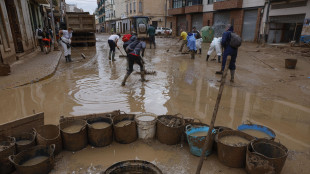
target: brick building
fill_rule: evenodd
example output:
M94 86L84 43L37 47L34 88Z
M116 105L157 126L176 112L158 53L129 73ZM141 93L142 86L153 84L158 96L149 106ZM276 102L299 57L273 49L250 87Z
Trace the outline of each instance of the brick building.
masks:
M265 5L265 0L200 0L171 0L171 5L168 13L173 16L173 27L174 34L179 34L181 28L189 31L195 26L199 30L204 26L215 26L215 35L220 35L224 30L224 26L229 23L233 25L236 33L242 36L243 40L248 41L254 41L258 39L259 35L260 22L262 17L262 11Z

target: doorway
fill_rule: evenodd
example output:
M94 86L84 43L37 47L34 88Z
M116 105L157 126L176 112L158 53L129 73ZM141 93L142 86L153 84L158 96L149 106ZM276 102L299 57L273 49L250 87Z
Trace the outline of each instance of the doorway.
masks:
M16 52L16 53L20 53L24 52L22 41L22 37L19 24L18 17L15 4L14 5L14 1L10 0L5 0L6 7L8 15L10 25L12 33L12 35Z

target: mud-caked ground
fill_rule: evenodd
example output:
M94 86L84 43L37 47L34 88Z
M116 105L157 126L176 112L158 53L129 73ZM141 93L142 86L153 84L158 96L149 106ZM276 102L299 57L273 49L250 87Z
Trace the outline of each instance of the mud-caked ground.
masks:
M126 72L126 58L119 57L120 51L116 50L116 62L108 61L108 35L97 35L97 42L96 47L72 48L73 63L65 63L65 58L61 59L58 69L53 77L39 82L20 87L0 90L0 108L1 124L31 115L34 112L45 112L45 124L58 124L60 116L74 116L120 110L127 112L149 112L159 115L180 113L186 117L196 118L209 125L218 93L220 76L214 73L220 69L220 64L215 61L205 61L209 44L203 44L202 55L197 54L195 59L190 59L190 55L178 52L181 42L175 44L177 40L172 38L156 38L157 49L149 49L148 43L144 58L147 71L157 71L152 75L146 75L147 82L140 82L139 66L134 65L134 71L127 80L126 86L122 87L121 83ZM291 47L280 45L268 45L261 47L254 43L243 43L238 52L235 83L229 82L230 75L228 75L215 124L236 129L240 124L249 122L266 126L272 129L276 134L275 141L280 142L290 150L282 173L286 174L297 173L308 173L310 169L310 67L310 48ZM190 154L187 143L171 146L162 144L155 140L146 142L140 140L127 145L114 142L107 147L97 148L90 146L78 152L72 152L64 151L56 157L56 165L52 173L96 173L103 171L114 163L125 160L137 159L150 161L159 167L164 173L179 174L195 173L199 158ZM202 173L245 173L245 170L226 167L218 161L217 154L214 153L204 161ZM285 61L288 57L298 59L296 69L285 69ZM86 54L86 59L81 58L80 53ZM210 59L216 56L213 52ZM119 44L122 49L122 43Z

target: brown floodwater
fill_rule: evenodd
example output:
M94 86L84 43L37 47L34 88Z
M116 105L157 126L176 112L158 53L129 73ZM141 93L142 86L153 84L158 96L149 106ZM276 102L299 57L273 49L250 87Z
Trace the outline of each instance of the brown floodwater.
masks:
M34 112L45 112L45 124L58 124L60 116L75 116L93 113L108 112L114 110L121 110L127 112L149 112L160 115L180 113L187 117L194 117L209 125L213 111L219 88L214 71L218 69L218 64L214 62L206 63L204 57L198 57L194 60L189 59L189 55L182 55L176 52L177 48L175 45L168 53L165 46L173 42L169 39L157 39L158 45L156 50L147 49L145 59L147 70L156 71L156 75L146 75L147 82L141 83L140 78L138 66L134 65L134 71L128 79L125 88L120 85L126 70L126 59L118 58L119 52L117 51L115 62L110 62L107 57L108 51L107 36L99 35L97 39L97 46L90 48L76 48L73 52L73 63L65 63L63 58L55 75L47 80L25 86L10 89L0 90L0 108L1 123L12 121L30 115ZM248 121L271 128L276 134L276 141L280 141L291 151L282 173L307 173L310 169L309 163L310 159L310 107L277 98L264 97L243 89L247 87L227 84L225 87L217 117L216 124L236 129L239 125ZM102 171L114 163L122 160L137 159L146 160L152 162L158 166L166 173L176 174L183 173L194 173L198 162L199 158L191 155L186 144L173 146L162 145L156 141L152 142L137 141L131 144L125 145L113 142L109 147L95 148L89 146L81 151L75 153L64 151L57 157L56 166L54 173L94 173ZM232 169L219 163L215 153L204 162L203 173L245 173L244 169ZM80 55L81 51L87 56L86 60L81 59Z

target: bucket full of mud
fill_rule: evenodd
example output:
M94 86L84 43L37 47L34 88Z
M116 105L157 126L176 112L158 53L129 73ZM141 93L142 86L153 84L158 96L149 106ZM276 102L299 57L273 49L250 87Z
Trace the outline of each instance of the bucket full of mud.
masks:
M194 127L191 125L187 125L186 128L186 132L187 138L191 153L196 156L200 156L202 155L203 147L205 143L209 129L209 126L206 126ZM214 140L214 137L216 133L214 129L213 130L211 136L211 145L207 150L205 153L205 156L209 156L212 152L212 148Z
M88 136L88 140L91 145L98 147L103 147L109 145L113 142L113 130L112 125L113 123L111 118L105 117L98 117L96 118L91 118L87 120Z
M36 145L35 139L36 137L36 132L34 131L31 133L22 133L16 136L14 136L14 137L16 141L16 149L17 153L22 152L20 151L26 150Z
M2 137L1 135L0 140L0 173L3 174L9 174L14 171L14 167L12 163L10 162L8 158L10 155L14 155L16 153L15 142L15 138L11 137Z
M161 115L159 116L158 117L157 127L156 130L156 134L158 141L164 144L170 145L174 145L180 143L183 135L183 133L185 122L183 118L176 115Z
M254 137L259 138L271 139L271 140L275 139L276 135L274 131L271 129L265 126L254 124L243 124L237 127L238 130L248 134Z
M217 141L218 158L220 162L227 166L235 168L241 168L245 167L246 153L246 149L251 140L255 139L255 138L247 134L240 131L231 130L227 130L217 134L215 138L216 143Z
M58 126L54 125L44 125L34 128L35 131L37 135L36 137L36 141L37 145L50 146L48 145L55 144L55 153L56 155L60 153L62 150L62 140L60 130Z
M281 171L285 163L288 154L288 150L286 147L279 143L266 139L256 139L258 140L254 140L248 145L247 149L246 158L246 169L247 173L252 174L270 173L277 174L281 173Z
M290 69L295 69L297 63L297 59L285 59L285 68Z
M135 114L128 114L124 113L116 116L113 118L113 125L115 140L119 143L124 144L128 144L133 142L137 140L138 136L137 135L137 125L134 119L135 118Z
M61 135L62 137L63 142L63 146L66 150L73 151L77 151L82 149L86 147L88 143L87 138L87 125L86 121L79 119L77 119L73 120L69 119L67 120L63 120L60 124Z
M135 120L137 124L138 130L138 137L141 139L153 139L155 135L156 131L156 129L157 115L156 115L152 113L142 113L140 114L135 116Z
M234 130L228 127L222 126L214 126L214 128L216 132L216 134L220 133L221 132L229 130ZM217 142L215 141L214 140L213 149L216 153L217 151Z
M131 173L134 174L162 174L162 172L158 167L151 163L146 161L138 160L127 160L129 161L124 161L116 163L109 167L104 173L105 174L127 174Z
M54 155L55 145L53 144L49 146L37 146L33 147L30 149L22 152L16 155L12 155L8 158L15 167L18 174L47 174L53 169L54 165Z
M187 125L191 125L191 127L195 127L195 128L199 127L203 127L205 126L209 127L209 125L201 122L199 119L193 118L184 118L185 124L185 128L186 128ZM186 129L183 130L185 131L183 132L185 139L184 137L184 142L188 143L186 132Z

